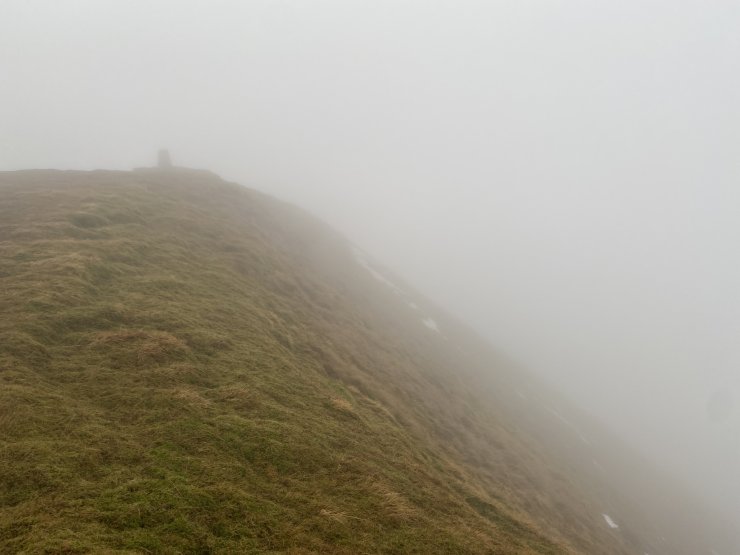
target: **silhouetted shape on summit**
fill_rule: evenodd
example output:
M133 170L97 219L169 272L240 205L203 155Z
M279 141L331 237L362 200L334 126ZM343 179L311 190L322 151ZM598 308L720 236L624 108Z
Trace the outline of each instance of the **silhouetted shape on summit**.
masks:
M171 157L167 149L160 149L158 153L158 167L162 169L168 169L172 167Z

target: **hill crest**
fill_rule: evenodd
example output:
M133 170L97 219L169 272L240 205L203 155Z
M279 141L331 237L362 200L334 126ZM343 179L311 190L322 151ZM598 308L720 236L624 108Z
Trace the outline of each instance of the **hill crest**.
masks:
M535 553L688 553L708 538L685 540L679 531L661 545L659 531L676 519L647 513L620 493L584 455L611 451L581 428L578 412L546 388L491 351L479 338L320 222L295 207L200 170L147 168L128 172L25 171L0 173L0 308L4 316L0 326L0 429L6 439L0 460L0 545L9 551L44 552Z

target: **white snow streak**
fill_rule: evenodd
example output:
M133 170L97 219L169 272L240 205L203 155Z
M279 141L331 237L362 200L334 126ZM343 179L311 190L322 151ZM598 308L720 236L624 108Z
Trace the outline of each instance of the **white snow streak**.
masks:
M358 264L365 268L376 280L384 284L397 294L403 296L402 290L395 284L375 269L372 266L368 261L363 253L358 248L353 248L353 253Z
M581 441L588 445L592 445L589 441L581 432L578 428L567 419L558 413L556 410L549 407L544 408L576 433Z
M430 317L426 317L422 319L422 323L428 328L438 333L440 332L439 326L438 325L435 320L434 320Z
M614 529L618 529L619 527L610 516L606 514L602 514L603 517L610 528Z

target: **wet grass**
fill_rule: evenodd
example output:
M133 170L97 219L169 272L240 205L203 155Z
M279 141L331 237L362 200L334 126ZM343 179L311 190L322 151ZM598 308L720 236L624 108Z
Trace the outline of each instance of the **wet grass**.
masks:
M204 173L176 172L29 172L4 174L0 181L0 550L4 552L51 553L559 553L564 549L542 535L528 519L473 485L476 480L424 431L413 399L426 393L417 356L385 342L378 323L340 285L325 281L313 261L334 239L328 232L282 204Z

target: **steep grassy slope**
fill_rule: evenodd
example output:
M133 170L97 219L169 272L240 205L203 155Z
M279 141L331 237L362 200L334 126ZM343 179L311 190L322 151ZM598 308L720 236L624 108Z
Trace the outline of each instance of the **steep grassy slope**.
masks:
M205 172L143 170L132 172L15 172L0 176L0 551L35 553L284 553L629 553L649 547L656 532L635 516L633 530L613 531L601 519L603 497L594 497L596 479L566 456L553 455L573 431L541 426L546 415L533 415L512 400L514 389L525 388L528 396L551 395L495 358L469 331L446 318L405 286L395 285L330 230L294 208ZM548 448L545 438L561 438Z

